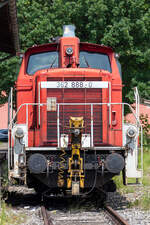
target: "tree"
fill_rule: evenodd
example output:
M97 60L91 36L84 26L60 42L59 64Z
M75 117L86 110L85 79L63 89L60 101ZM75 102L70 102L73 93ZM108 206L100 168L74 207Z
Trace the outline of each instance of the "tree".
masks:
M149 146L150 142L150 125L148 121L148 116L146 113L145 117L142 113L140 116L140 120L143 128L143 135L144 133L143 138L143 143L144 145Z
M0 104L3 104L7 101L9 92L10 91L10 87L13 87L14 85L15 80L17 79L17 75L19 71L20 61L21 60L17 57L13 57L0 63ZM0 55L0 59L5 57L7 55L1 53Z
M150 4L148 0L90 0L44 0L20 0L17 2L18 10L18 17L22 52L34 44L41 44L49 41L50 37L61 36L62 34L62 25L67 24L75 24L76 28L76 34L80 39L82 41L86 41L95 43L99 43L113 47L121 56L120 59L123 71L123 82L125 85L125 100L132 100L131 89L135 83L139 86L140 92L144 98L150 98L149 92L150 62L150 45L149 47L150 39ZM7 70L3 71L3 75L5 78L10 76L12 70L10 66L14 69L14 60L11 59L9 63L6 63ZM0 70L1 71L4 64L0 64ZM140 87L144 84L144 90Z

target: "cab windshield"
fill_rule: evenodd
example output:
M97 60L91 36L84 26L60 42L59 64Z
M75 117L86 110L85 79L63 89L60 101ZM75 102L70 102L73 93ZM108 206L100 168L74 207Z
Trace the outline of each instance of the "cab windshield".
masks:
M110 63L108 55L101 53L89 52L85 51L81 51L80 54L80 68L88 68L88 67L90 68L101 69L109 71L110 73L112 72Z
M27 74L32 75L37 71L43 69L54 68L58 68L59 55L57 51L53 51L51 52L47 52L37 53L30 56L29 59L27 69ZM80 64L79 68L91 68L107 70L107 71L112 72L110 63L108 55L101 53L90 52L84 51L80 51L80 60L79 58Z
M32 75L37 71L43 69L54 68L58 68L58 52L54 51L50 52L44 52L36 54L31 55L29 58L27 69L27 73L30 75Z

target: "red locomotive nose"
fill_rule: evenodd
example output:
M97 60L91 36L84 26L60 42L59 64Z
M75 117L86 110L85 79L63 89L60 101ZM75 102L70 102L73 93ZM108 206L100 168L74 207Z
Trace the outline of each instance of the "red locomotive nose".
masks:
M25 52L19 74L16 83L16 107L17 111L13 119L13 93L12 89L9 97L10 121L8 132L9 141L8 158L9 179L19 181L33 188L41 194L46 192L56 196L61 193L65 196L76 195L86 195L96 189L107 191L116 191L111 178L123 171L123 182L126 183L126 178L142 178L142 170L138 170L138 153L137 142L139 131L139 126L138 115L135 115L134 111L129 104L122 103L122 83L120 66L117 55L113 52L112 48L97 44L87 43L82 43L75 35L75 27L71 25L64 26L64 34L60 39L54 38L58 42L31 47ZM124 119L124 108L126 112L127 106L132 113L136 120L134 124L126 123ZM137 92L136 99L139 99Z
M63 27L64 29L63 37L61 38L60 39L60 67L67 68L72 67L70 68L74 68L78 67L79 63L79 46L80 40L76 37L75 36L75 26L71 25L67 25Z

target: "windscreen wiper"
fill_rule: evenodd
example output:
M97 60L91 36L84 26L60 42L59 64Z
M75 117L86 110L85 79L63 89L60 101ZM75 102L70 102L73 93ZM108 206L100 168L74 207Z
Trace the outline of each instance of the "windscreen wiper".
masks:
M90 66L85 56L84 55L84 59L88 67L89 69L90 67Z
M50 67L51 69L56 61L57 57L55 55L55 57L51 64L50 63Z

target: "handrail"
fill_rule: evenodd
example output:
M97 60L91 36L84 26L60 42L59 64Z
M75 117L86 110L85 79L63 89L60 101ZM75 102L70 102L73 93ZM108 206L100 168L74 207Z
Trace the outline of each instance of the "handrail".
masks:
M88 106L95 105L109 105L107 106L112 105L127 105L130 109L134 116L134 117L138 123L139 126L141 126L140 120L139 119L136 115L134 111L134 110L130 104L126 103L111 103L107 102L109 103L56 103L57 107L59 104L59 106L63 105L62 106L72 105L76 106L76 105L80 106L81 105L85 106L83 105L90 105ZM31 106L43 106L45 105L46 107L47 103L25 103L21 104L18 108L18 109L15 114L13 119L10 122L10 124L14 122L13 121L16 117L21 108L24 106L30 105Z
M96 105L107 105L109 107L111 105L122 105L123 107L122 111L124 111L124 107L125 105L129 107L136 121L137 121L136 124L140 129L142 133L142 125L138 117L135 113L131 105L127 103L56 103L57 107L57 115L58 113L60 105L61 106L78 106L83 105L81 106L87 105L91 106L91 129L93 129L93 125L92 121L93 115L92 117L93 106ZM18 109L14 116L14 118L10 121L9 128L9 129L13 127L13 122L21 108L24 106L26 106L26 123L28 128L28 106L45 106L43 105L47 106L47 103L23 103L25 104L21 104ZM57 137L60 138L59 129L59 116L58 114L57 116ZM93 130L91 133L91 146L93 146ZM59 144L59 139L58 141L58 146ZM123 122L123 117L122 120ZM123 123L124 125L124 122ZM142 150L142 147L141 148Z

